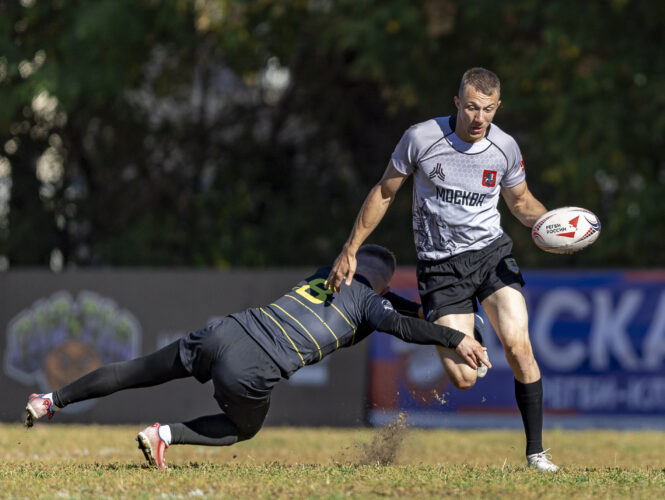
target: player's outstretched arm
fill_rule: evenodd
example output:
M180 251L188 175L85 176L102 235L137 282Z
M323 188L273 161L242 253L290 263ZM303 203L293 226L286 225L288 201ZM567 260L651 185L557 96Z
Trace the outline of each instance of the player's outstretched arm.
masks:
M405 316L424 319L423 307L418 303L407 299L387 289L381 296L391 302L392 305L395 311Z
M359 212L350 235L341 252L335 261L327 280L327 287L335 291L339 291L343 280L349 286L356 271L356 252L369 235L379 224L393 200L397 192L407 177L396 170L391 161L388 165L380 181L371 190L365 200Z
M528 188L526 181L524 181L511 188L502 188L502 195L507 205L511 212L521 223L530 228L547 210L543 204L535 198Z
M383 331L399 338L407 342L425 345L437 345L448 348L454 349L471 368L477 369L481 362L491 369L491 365L485 357L485 348L473 338L456 329L432 323L416 318L404 316L396 312L392 312L384 317L377 326L377 330Z

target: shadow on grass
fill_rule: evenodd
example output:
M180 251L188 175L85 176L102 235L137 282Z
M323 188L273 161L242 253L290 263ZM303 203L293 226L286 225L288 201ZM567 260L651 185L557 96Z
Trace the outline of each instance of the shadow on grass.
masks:
M143 470L147 471L164 472L146 463L132 462L108 462L106 463L96 462L92 464L78 464L77 468L84 470L105 471L139 471ZM192 462L169 464L167 471L190 470L202 470L219 468L221 464Z

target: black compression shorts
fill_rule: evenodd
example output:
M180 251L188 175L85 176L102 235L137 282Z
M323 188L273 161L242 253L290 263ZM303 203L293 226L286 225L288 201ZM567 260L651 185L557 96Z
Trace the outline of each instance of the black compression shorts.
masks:
M262 423L269 406L271 390L283 378L280 369L262 348L252 338L234 318L226 317L220 321L199 330L190 333L179 341L180 357L185 369L202 383L212 379L214 387L214 396L221 408L238 427L248 425L253 428Z
M521 291L524 283L520 270L512 254L512 241L508 235L504 234L502 236L483 249L464 252L449 258L435 261L419 261L417 267L418 286L425 317L431 322L447 314L473 313L478 311L477 301L481 301L499 289L508 286Z

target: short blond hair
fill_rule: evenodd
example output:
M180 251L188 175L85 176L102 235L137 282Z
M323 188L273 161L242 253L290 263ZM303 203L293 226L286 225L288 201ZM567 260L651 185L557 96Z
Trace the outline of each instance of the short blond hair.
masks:
M460 97L462 95L465 87L469 85L486 95L492 95L495 91L500 97L500 81L497 75L491 71L481 67L476 67L469 69L463 74L458 92Z

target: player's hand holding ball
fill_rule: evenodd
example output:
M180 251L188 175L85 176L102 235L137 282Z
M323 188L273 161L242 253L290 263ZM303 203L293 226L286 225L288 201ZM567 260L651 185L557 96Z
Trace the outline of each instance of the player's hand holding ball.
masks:
M577 207L562 207L550 211L541 216L532 227L531 235L534 242L539 248L547 252L558 254L570 254L581 250L596 241L600 233L601 225L597 216L589 210Z

